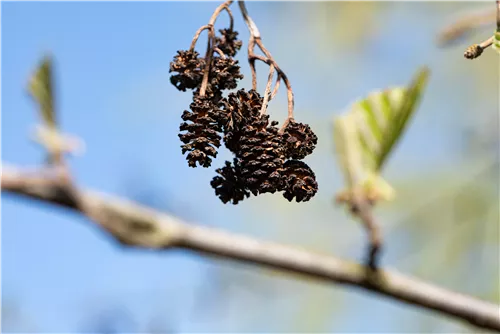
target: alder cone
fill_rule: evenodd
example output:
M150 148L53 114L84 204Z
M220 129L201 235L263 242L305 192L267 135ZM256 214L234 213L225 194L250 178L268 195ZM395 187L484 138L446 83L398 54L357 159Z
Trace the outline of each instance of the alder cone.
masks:
M237 39L238 32L230 29L220 29L219 31L221 35L220 37L216 37L215 43L216 47L220 49L223 53L230 57L234 57L241 48L243 43L242 41Z
M256 125L251 124L244 126L240 140L240 146L236 156L241 159L242 175L249 190L255 195L263 193L273 193L280 190L282 180L280 170L283 166L284 162L283 149L281 143L281 138L278 133L278 128L275 126L277 122L272 122L271 125L265 128L260 128L261 124L268 122L268 115L260 117L266 120L257 120Z
M232 153L237 154L240 148L241 138L244 126L251 124L253 128L259 129L261 131L267 127L269 123L269 116L261 117L260 112L263 102L263 98L254 90L245 91L245 89L241 89L234 93L230 93L226 99L222 102L224 106L224 110L226 117L226 122L224 125L224 141L225 145Z
M318 138L312 130L309 125L295 122L295 120L291 119L285 128L283 132L283 140L285 148L285 154L287 158L292 159L297 159L299 160L304 158L312 153L316 146Z
M240 72L240 66L238 65L238 61L231 58L227 58L215 57L213 60L212 65L210 69L210 83L214 89L219 90L229 90L237 88L238 80L243 79L243 76Z
M174 60L170 63L170 68L169 73L179 73L171 76L170 79L171 83L180 91L185 91L188 89L194 89L200 85L201 85L203 77L203 70L205 63L204 59L199 56L199 52L187 50L178 50L176 56L174 56Z
M250 193L246 187L246 185L241 175L241 168L238 159L234 159L233 165L228 161L225 162L225 166L216 170L216 173L220 176L215 176L210 183L215 190L215 194L219 197L221 201L225 204L231 201L235 205L242 201L250 196Z
M303 202L308 201L318 192L318 185L316 181L315 175L311 168L304 162L296 160L290 160L284 163L282 171L283 190L284 190L283 196L290 202L295 198L296 202Z
M186 158L190 167L197 167L197 164L206 168L210 166L212 161L211 157L217 157L217 149L221 144L221 139L220 132L222 129L221 120L222 114L216 103L217 99L212 96L201 97L197 94L194 94L193 101L190 105L191 111L184 111L181 117L185 122L181 123L180 127L180 131L187 131L183 134L179 134L179 138L185 144L181 146L183 154L189 152Z

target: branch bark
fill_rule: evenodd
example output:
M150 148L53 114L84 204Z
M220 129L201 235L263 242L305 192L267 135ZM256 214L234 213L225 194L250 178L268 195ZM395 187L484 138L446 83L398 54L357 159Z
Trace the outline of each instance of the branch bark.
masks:
M330 282L358 288L442 314L487 329L500 331L500 306L452 291L388 270L371 271L367 267L328 256L302 250L289 246L263 241L218 230L186 223L174 217L128 201L72 186L51 175L40 171L27 172L15 167L8 167L4 165L2 169L1 184L2 192L13 194L68 208L89 218L124 245L160 250L176 248L188 250L203 254L282 270Z

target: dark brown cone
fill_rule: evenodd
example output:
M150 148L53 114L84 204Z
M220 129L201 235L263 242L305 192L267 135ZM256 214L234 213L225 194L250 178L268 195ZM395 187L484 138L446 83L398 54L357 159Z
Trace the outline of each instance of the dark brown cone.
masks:
M241 48L242 46L242 40L237 40L238 32L228 29L221 29L219 31L221 35L220 37L216 37L215 45L225 54L230 57L234 57Z
M224 127L224 142L226 147L236 155L239 150L240 142L240 138L242 134L243 127L251 123L254 128L262 130L268 126L268 116L264 117L260 117L260 111L263 103L263 99L255 90L245 91L243 88L234 93L230 93L227 98L223 100L225 114L227 118L227 122Z
M242 80L243 76L240 72L240 66L238 65L238 61L231 58L227 58L215 57L213 60L211 69L210 70L210 82L214 89L221 90L228 90L235 89L237 86L238 80Z
M180 127L180 131L188 131L179 135L180 140L185 144L181 146L183 154L189 152L186 158L190 167L196 167L197 162L201 166L206 167L210 167L212 159L210 157L217 157L217 149L220 145L221 137L219 133L222 129L220 119L221 115L221 111L214 102L214 98L209 96L203 98L196 94L194 94L193 101L190 105L191 112L185 110L181 117L185 122L181 123Z
M290 202L295 198L297 202L308 201L315 195L318 190L318 185L316 181L315 175L311 168L305 162L294 160L289 160L284 164L282 172L283 186L284 191L283 196Z
M171 63L169 72L179 73L171 76L170 79L171 83L180 91L186 91L186 89L193 89L202 84L201 83L203 78L203 70L205 63L203 58L200 58L198 52L186 50L179 50Z
M293 159L302 159L312 153L316 146L317 142L317 137L308 124L298 123L291 119L285 128L283 134L283 140L285 148L285 152L286 158Z
M238 159L234 159L234 163L232 164L228 161L225 162L225 166L215 170L221 176L215 176L212 180L210 184L215 189L215 193L224 204L232 201L232 204L237 204L250 196L250 192L248 191L242 178Z
M280 171L284 163L283 149L281 143L281 137L276 126L276 122L272 122L270 126L262 128L262 123L268 123L268 114L259 119L255 118L255 124L247 124L242 130L242 134L240 138L240 145L239 150L235 155L240 158L241 164L242 176L249 190L255 195L263 193L273 193L280 190L282 180Z

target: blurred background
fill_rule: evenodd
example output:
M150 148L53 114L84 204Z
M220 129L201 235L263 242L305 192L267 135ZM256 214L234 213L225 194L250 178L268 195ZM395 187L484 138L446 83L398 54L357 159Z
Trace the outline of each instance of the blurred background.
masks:
M26 94L27 79L45 52L51 52L56 58L57 107L63 130L86 140L86 154L70 159L74 174L82 185L126 197L196 223L294 245L356 261L364 257L366 235L358 223L332 201L336 192L343 188L343 179L335 162L331 119L371 90L408 83L418 67L427 64L432 71L429 86L407 132L390 159L383 176L397 190L397 199L374 210L382 226L386 245L382 264L451 289L500 303L499 254L499 172L498 140L499 56L489 48L478 60L464 60L463 51L470 44L482 41L493 33L493 24L443 49L435 45L438 32L460 14L492 7L486 2L247 2L248 11L260 29L264 43L290 78L295 95L296 120L310 124L320 139L315 152L305 160L316 172L320 191L307 203L290 203L279 194L255 196L235 206L222 204L208 183L230 154L223 148L210 169L188 168L177 137L181 112L189 107L191 94L177 91L169 82L169 64L178 49L187 49L197 28L207 23L218 2L9 2L2 4L2 162L32 167L43 163L43 151L29 140L31 128L39 122L36 107ZM56 207L2 194L2 326L4 332L96 333L267 332L479 332L474 328L438 315L354 289L299 279L268 270L212 259L182 251L155 253L123 248L83 218ZM235 3L235 24L245 45L237 56L245 76L239 87L250 88L251 77L246 61L248 32ZM268 109L274 119L282 122L286 115L286 92L283 88ZM259 89L263 93L268 68L258 63ZM228 25L225 13L217 21L218 29ZM201 37L197 49L204 55L206 36Z

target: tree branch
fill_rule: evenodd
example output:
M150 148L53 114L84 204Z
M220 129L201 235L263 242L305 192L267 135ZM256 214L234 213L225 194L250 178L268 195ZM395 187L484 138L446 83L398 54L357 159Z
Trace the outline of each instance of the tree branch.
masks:
M444 47L456 42L465 37L471 32L476 29L489 27L495 21L496 15L496 11L491 9L488 5L488 7L477 12L467 13L451 23L446 25L438 34L437 43L439 46Z
M438 287L414 278L408 277L393 271L379 270L375 273L362 265L276 243L262 241L210 228L189 224L170 216L125 200L74 187L70 184L62 182L49 171L26 172L18 168L2 166L1 191L61 206L71 209L90 218L124 245L153 249L164 249L177 248L189 250L204 254L273 268L295 273L333 283L338 283L363 289L410 304L416 305L429 310L433 310L445 315L468 322L479 327L500 331L500 306Z

